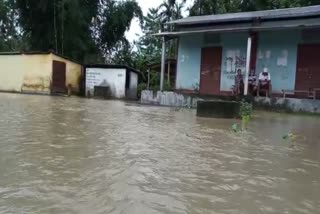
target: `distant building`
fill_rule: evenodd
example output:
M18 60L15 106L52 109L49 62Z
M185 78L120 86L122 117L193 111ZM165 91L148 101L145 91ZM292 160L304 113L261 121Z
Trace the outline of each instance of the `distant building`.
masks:
M137 99L138 76L139 72L133 69L126 66L120 65L86 65L85 68L85 93L87 97L92 97L92 96L105 98L132 99Z
M166 80L168 84L173 87L175 86L176 76L177 60L173 58L167 58L165 62L165 82ZM155 72L160 74L161 72L161 63L152 63L147 66L150 72ZM152 82L154 81L150 78L150 74L148 77L148 83ZM149 87L149 84L148 85Z
M257 76L266 67L271 75L273 95L280 95L287 90L290 96L297 97L310 96L310 92L320 92L320 10L320 6L315 6L296 8L215 15L190 17L166 23L173 26L174 31L160 33L156 36L164 37L167 41L171 39L178 39L179 43L176 80L176 89L198 92L205 95L231 95L236 72L240 68L247 80L249 72L255 72ZM245 89L249 84L245 82Z
M82 72L82 65L75 61L65 57L60 56L52 52L10 52L8 53L0 53L0 91L9 92L45 94L53 94L58 93L67 94L69 88L71 93L78 94L80 91L80 87Z

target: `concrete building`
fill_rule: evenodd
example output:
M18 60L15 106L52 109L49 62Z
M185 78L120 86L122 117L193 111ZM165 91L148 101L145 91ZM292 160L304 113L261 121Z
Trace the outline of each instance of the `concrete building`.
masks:
M177 66L176 89L191 92L197 89L201 94L212 95L231 95L237 69L241 69L245 77L245 94L248 90L248 71L254 71L257 75L267 67L271 75L273 95L282 96L283 90L288 92L289 97L295 97L306 98L310 97L310 93L317 93L315 97L320 98L320 12L320 4L319 6L263 11L237 13L229 14L189 17L168 23L174 31L157 34L165 40L178 39L179 43ZM165 49L165 41L162 45ZM163 65L163 74L165 69Z
M12 52L8 53L0 53L0 91L9 92L45 94L50 94L59 93L66 94L69 87L72 93L77 94L80 92L80 87L82 72L82 65L79 63L67 58L59 56L52 52Z
M85 68L85 92L87 97L96 96L96 97L125 99L137 99L138 76L139 72L133 69L126 66L120 65L86 65Z

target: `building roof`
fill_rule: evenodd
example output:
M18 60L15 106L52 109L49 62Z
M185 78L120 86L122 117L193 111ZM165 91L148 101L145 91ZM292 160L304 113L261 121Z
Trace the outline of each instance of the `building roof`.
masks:
M176 58L168 58L165 60L165 64L168 64L169 62L173 64L176 64L177 61ZM150 68L157 67L161 67L161 62L157 62L155 63L151 63L146 66Z
M138 74L141 74L141 72L137 70L125 65L113 64L88 64L90 65L85 65L85 68L108 68L123 69L129 70L134 72Z
M205 24L210 23L233 22L250 21L258 18L262 20L284 19L295 18L300 18L314 16L320 16L320 4L315 6L304 7L292 8L283 9L269 10L249 12L232 13L215 15L197 16L189 17L169 22L168 24L184 25Z
M75 60L65 56L59 54L54 52L55 51L50 50L48 51L24 51L8 52L0 52L0 55L44 55L53 54L57 56L70 61L81 65L83 64Z
M185 28L178 31L168 32L163 32L154 35L159 36L176 37L181 35L185 35L199 33L211 33L234 32L258 31L270 30L295 29L297 29L320 28L320 17L318 18L314 18L299 20L287 20L273 21L261 22L255 25L251 22L247 23L238 22L240 23L232 23L218 24L210 26L204 26L188 28Z

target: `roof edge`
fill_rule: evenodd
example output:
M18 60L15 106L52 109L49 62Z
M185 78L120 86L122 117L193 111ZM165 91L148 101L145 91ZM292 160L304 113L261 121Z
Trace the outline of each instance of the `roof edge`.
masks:
M250 20L256 18L266 19L270 19L285 18L283 19L294 17L298 18L301 17L301 18L320 14L320 5L311 5L313 6L298 7L286 8L266 10L250 11L231 13L214 14L210 15L191 16L180 19L174 20L166 23L167 25L171 25L175 24L180 25L190 25L200 23L208 23L223 22L227 20L230 21L241 21ZM223 20L224 19L216 20L213 18L216 17L227 15L231 16L232 15L236 16L237 15L242 15L240 14L245 14L248 16L240 17L230 18ZM288 14L277 14L272 17L269 15L260 15L257 13L271 13L284 12L288 10ZM308 12L304 11L301 11L304 9L308 9L312 10ZM198 18L201 20L196 20L194 19ZM254 14L256 13L257 15Z
M58 57L60 57L64 59L80 65L84 65L83 64L76 60L70 58L66 56L61 55L57 53L52 50L48 50L50 51L22 51L6 52L0 52L0 56L3 55L47 55L52 54Z
M141 72L129 66L120 64L88 64L83 66L86 68L84 69L89 68L111 68L126 69L134 72L135 73L139 74L140 76Z

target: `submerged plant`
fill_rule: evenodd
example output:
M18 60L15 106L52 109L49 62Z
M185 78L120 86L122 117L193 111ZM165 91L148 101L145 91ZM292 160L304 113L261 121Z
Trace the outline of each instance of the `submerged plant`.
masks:
M235 132L236 133L242 130L240 129L238 124L236 123L234 123L231 127L231 131Z
M246 130L246 128L248 124L249 123L252 116L253 109L252 104L249 103L244 100L242 100L240 104L239 118L240 117L242 121L241 127L239 124L235 123L231 126L231 131L237 133Z
M239 115L242 120L242 125L243 127L241 128L246 129L247 126L250 121L250 120L252 116L253 109L252 104L247 102L244 100L242 100L240 104L240 110Z

